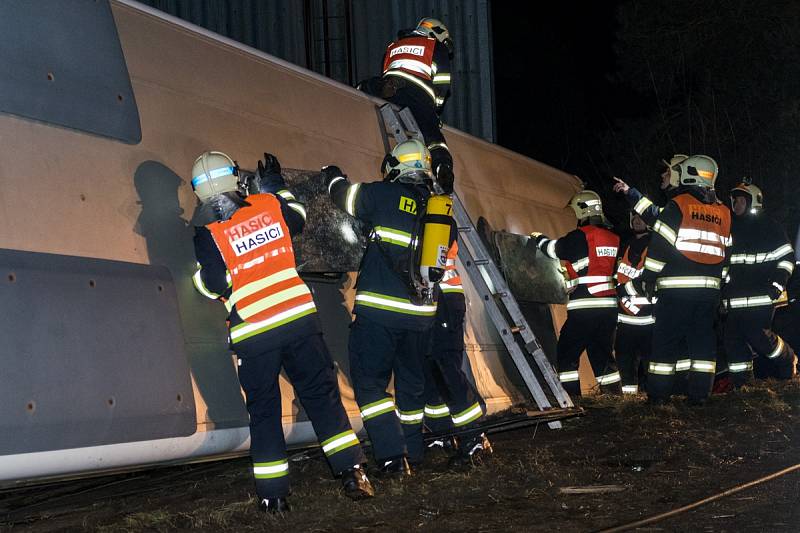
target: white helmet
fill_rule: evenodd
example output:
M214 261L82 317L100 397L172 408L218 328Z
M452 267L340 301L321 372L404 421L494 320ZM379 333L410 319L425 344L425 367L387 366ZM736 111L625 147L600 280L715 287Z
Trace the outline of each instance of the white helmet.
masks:
M754 214L763 209L763 194L760 188L752 184L751 178L745 177L742 182L732 189L730 193L731 199L731 206L733 206L734 198L737 196L744 196L748 198L748 210Z
M598 194L590 190L584 190L574 195L568 204L574 211L578 221L582 221L590 217L595 216L603 217L602 202Z
M683 161L672 167L679 172L680 185L696 186L713 190L718 172L718 166L715 160L708 156L702 155L694 155L687 158Z
M238 175L238 167L230 157L222 152L210 151L203 153L196 159L192 168L192 186L193 190L201 202L220 194L228 192L234 192L239 190Z
M419 34L434 38L446 46L448 52L452 57L453 49L453 43L447 28L439 19L431 18L422 18L418 24L415 32Z
M382 170L387 181L396 181L421 184L432 180L431 157L429 150L422 142L416 139L409 139L397 145L384 159L382 166Z
M686 160L689 156L682 154L675 154L669 161L663 160L662 161L666 166L669 170L670 174L669 183L669 187L675 188L680 185L680 176L676 168L678 164Z

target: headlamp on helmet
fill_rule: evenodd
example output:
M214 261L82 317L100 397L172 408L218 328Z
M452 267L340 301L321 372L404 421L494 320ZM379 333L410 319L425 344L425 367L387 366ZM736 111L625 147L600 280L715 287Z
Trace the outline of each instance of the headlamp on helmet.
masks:
M741 183L740 183L731 190L730 201L733 209L734 199L739 196L747 198L747 210L752 214L756 214L763 209L763 194L760 188L753 184L751 177L744 177Z

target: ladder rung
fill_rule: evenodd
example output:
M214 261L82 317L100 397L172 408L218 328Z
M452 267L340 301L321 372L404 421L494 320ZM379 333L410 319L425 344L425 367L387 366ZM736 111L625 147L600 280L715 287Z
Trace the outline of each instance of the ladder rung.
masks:
M460 226L457 228L459 232L463 233L467 233L472 231L472 228L468 226Z
M476 259L472 262L476 265L485 265L489 263L489 260L487 259Z

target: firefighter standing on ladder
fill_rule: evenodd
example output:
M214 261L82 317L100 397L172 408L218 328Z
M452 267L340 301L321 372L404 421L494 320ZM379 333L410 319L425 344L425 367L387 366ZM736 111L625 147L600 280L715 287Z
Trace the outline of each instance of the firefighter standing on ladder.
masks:
M730 211L717 200L714 189L718 168L715 160L703 155L690 156L672 168L679 174L680 186L655 223L640 286L648 296L658 292L658 300L655 305L656 321L653 336L653 348L648 369L647 390L650 403L665 404L672 394L677 362L686 346L691 360L687 393L690 404L697 405L703 404L710 394L714 379L716 364L716 339L714 331L714 321L719 303L721 280L731 240Z
M786 289L788 279L794 270L794 252L785 232L778 224L763 213L763 195L760 189L746 179L731 191L731 205L733 213L732 232L735 238L731 250L730 265L723 291L723 304L727 312L724 331L724 342L730 376L735 386L740 386L752 380L754 367L753 352L760 358L756 360L756 372L758 376L788 379L794 375L795 365L795 355L790 345L772 331L772 321L774 313L774 303Z
M276 158L265 153L265 164L259 163L255 181L258 192L245 198L240 195L236 164L222 152L206 152L197 159L192 170L192 186L201 203L194 218L196 256L200 267L193 279L197 290L205 296L223 301L229 311L229 339L239 358L238 376L246 397L246 405L250 417L251 457L261 511L273 513L288 511L289 467L283 432L279 374L282 368L286 371L321 443L322 448L334 473L341 476L345 494L354 499L373 496L373 490L360 465L367 462L341 402L336 369L323 339L312 294L296 271L291 236L301 231L305 223L305 209L286 187Z
M398 39L389 44L384 55L381 77L363 83L358 86L369 93L382 98L402 108L409 108L415 119L431 155L433 172L437 180L446 193L452 192L454 179L452 157L441 130L441 115L450 93L451 77L451 62L453 55L453 44L448 30L440 20L432 18L423 18L413 30L404 30L398 33Z
M571 291L567 305L568 317L561 330L557 346L559 378L565 390L573 396L581 393L578 368L581 353L586 350L598 384L603 392L619 392L620 375L612 353L613 339L617 321L617 302L613 278L620 238L608 228L608 224L603 214L601 198L594 192L586 190L574 195L569 204L574 211L578 220L578 228L558 239L550 239L540 233L531 234L538 248L549 257L564 261L569 275L567 286Z

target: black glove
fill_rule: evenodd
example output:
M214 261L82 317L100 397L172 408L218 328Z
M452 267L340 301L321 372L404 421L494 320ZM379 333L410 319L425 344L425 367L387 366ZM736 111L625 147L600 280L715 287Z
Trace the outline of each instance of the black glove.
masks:
M287 188L285 182L281 174L281 169L280 164L275 156L264 152L264 161L258 161L257 168L254 178L254 183L255 187L259 193L275 193L279 190Z
M454 189L454 175L451 167L445 164L440 164L436 169L436 175L437 181L442 188L445 194L451 194Z
M347 177L339 167L334 165L330 165L322 168L321 173L323 176L326 188L329 187L332 181L337 178L342 177L346 179Z
M272 154L264 152L264 158L263 169L268 173L281 174L281 166L276 156Z
M654 297L656 293L656 285L655 280L646 280L641 278L634 282L635 289L637 285L643 295L650 299Z

